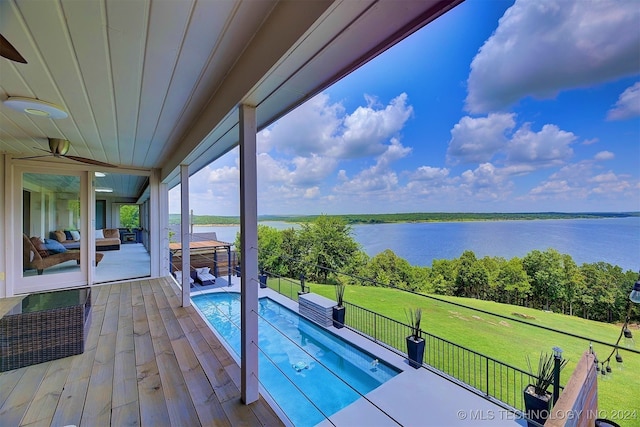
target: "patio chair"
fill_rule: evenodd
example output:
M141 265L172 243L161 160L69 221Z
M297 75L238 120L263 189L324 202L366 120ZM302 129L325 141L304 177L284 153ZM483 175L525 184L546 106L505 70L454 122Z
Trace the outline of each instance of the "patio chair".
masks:
M23 233L23 270L35 269L38 275L42 275L44 270L45 269L68 261L75 260L77 264L80 264L80 251L72 250L68 250L64 252L55 254L49 254L45 247L36 248L32 240ZM97 252L96 254L96 267L105 254Z

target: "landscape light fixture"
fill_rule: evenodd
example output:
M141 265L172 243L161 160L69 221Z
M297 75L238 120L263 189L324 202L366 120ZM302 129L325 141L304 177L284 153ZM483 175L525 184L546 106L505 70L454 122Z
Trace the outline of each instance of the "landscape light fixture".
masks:
M633 307L633 303L640 303L640 272L639 277L635 283L629 297L628 310L624 324L623 324L618 338L609 356L604 361L599 361L595 353L591 344L590 345L590 353L594 354L594 363L596 367L596 371L601 373L603 379L608 373L609 375L613 372L610 366L610 361L615 352L615 359L620 369L622 369L623 358L619 353L619 345L622 338L625 337L625 343L628 348L632 347L634 343L632 333L628 326L630 321L631 313Z

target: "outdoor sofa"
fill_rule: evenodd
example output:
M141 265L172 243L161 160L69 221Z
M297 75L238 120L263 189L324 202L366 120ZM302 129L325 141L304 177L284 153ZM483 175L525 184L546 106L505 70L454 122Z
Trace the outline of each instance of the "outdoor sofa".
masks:
M100 251L119 250L121 243L119 230L116 228L107 228L95 230L95 237L96 251ZM50 233L50 238L59 242L67 249L80 249L80 233L76 230L56 230L51 232Z
M68 261L75 260L77 264L80 264L80 257L81 255L79 250L68 250L65 248L52 254L43 241L38 237L32 237L30 238L23 234L23 270L35 269L38 275L42 275L45 269ZM103 258L104 254L96 252L96 267Z

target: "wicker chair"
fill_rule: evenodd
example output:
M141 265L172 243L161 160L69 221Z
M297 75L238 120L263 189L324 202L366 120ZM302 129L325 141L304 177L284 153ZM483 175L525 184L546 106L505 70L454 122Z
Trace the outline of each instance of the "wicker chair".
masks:
M61 263L74 260L80 265L80 251L71 250L61 253L48 255L43 257L33 244L29 237L23 234L23 270L36 269L38 275L42 275L44 270L45 269ZM96 253L96 267L105 254L100 253Z

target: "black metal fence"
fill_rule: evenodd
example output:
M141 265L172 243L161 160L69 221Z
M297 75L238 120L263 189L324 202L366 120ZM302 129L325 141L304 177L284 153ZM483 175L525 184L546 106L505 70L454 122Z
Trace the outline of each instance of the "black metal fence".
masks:
M305 283L304 277L302 277L298 280L293 279L276 275L272 273L264 271L261 271L261 276L266 274L266 283L268 287L285 296L294 301L297 301L299 293L305 292L309 292L309 287Z
M422 330L422 335L426 342L423 363L436 369L476 390L476 392L504 403L508 407L525 412L523 391L533 379L528 372ZM409 325L354 304L344 301L346 309L345 326L371 340L399 354L406 354L406 337L411 334ZM303 278L298 280L270 275L268 282L268 287L296 302L300 291L308 291Z
M423 331L423 336L426 342L423 362L475 389L479 392L505 403L511 407L524 411L523 391L531 381L531 377L528 372L432 334ZM346 325L372 340L385 346L393 349L400 353L406 353L406 338L410 333L410 326L398 321L359 306L345 302L346 310Z

